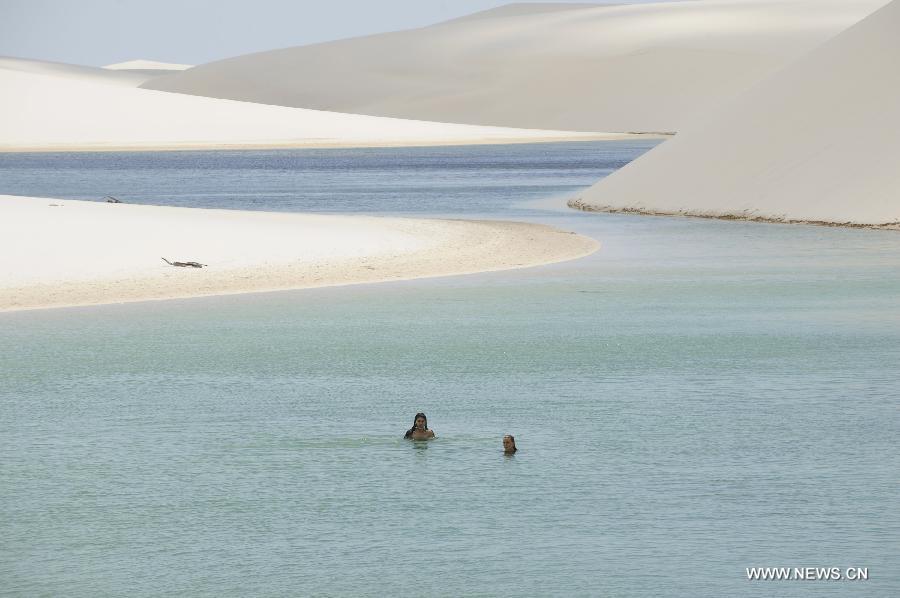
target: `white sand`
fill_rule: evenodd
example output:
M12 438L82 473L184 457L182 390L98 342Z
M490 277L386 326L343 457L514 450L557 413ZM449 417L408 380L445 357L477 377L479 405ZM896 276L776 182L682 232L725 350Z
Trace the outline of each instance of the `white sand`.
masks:
M888 0L707 0L612 6L556 5L512 5L425 28L251 54L202 65L143 84L149 88L280 105L447 122L588 131L679 131L695 115L740 92L885 4Z
M12 57L0 57L0 88L4 95L15 91L5 82L4 71L9 71L51 76L92 83L130 87L136 87L160 74L152 75L127 71L113 71L102 68Z
M161 62L143 59L134 60L107 65L101 68L112 70L164 71L182 71L192 67L194 65Z
M192 65L173 63L167 63L141 59L138 59L104 66L103 69L120 73L129 73L135 76L141 76L143 79L142 83L145 83L155 78L165 75L177 73L193 67Z
M290 289L394 280L509 269L574 259L592 253L600 246L592 239L539 225L507 222L413 219L211 210L0 196L0 311L9 310ZM209 265L202 269L167 266L161 257L174 261L196 261Z
M158 149L244 147L306 147L455 144L550 141L565 139L617 138L622 136L459 125L375 117L262 105L109 85L90 80L0 68L0 151L112 149ZM111 75L117 72L95 69Z
M583 193L581 203L593 209L623 211L858 225L900 226L900 67L900 0L895 1L726 105L707 119L689 128Z

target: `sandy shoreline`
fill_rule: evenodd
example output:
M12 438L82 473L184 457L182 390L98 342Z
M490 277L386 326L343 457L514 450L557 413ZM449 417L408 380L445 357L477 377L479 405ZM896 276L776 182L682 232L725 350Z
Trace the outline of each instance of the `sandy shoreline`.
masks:
M851 222L834 222L830 221L769 217L748 213L741 214L735 213L717 213L687 210L669 211L661 211L632 207L620 207L589 204L580 199L574 199L567 202L568 207L580 211L617 214L627 214L644 216L677 217L741 221L774 224L804 225L830 227L840 227L879 230L900 230L900 221L877 224L871 224Z
M592 254L600 246L595 240L542 225L496 221L440 220L214 210L0 196L0 311L101 304L296 289L423 278L520 268L569 260ZM163 256L171 261L196 261L209 265L203 269L171 267L162 261Z

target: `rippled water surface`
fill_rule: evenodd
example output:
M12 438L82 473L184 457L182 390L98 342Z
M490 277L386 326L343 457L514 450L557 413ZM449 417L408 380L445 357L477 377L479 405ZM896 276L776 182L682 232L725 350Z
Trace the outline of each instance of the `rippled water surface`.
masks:
M108 192L133 202L209 207L455 215L540 221L599 238L602 251L579 261L511 272L344 288L0 314L0 595L372 596L409 595L734 596L891 596L900 593L900 404L900 233L583 213L566 210L561 200L650 148L650 142L589 143L426 149L0 155L0 193L99 199ZM748 582L744 568L752 566L869 567L868 582ZM400 439L416 411L425 411L438 439L414 444ZM500 452L503 433L515 434L521 451L509 459Z

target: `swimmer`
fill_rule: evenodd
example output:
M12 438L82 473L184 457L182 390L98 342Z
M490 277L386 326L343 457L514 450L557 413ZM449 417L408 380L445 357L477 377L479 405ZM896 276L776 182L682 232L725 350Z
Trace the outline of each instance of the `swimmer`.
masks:
M434 432L427 427L427 418L424 413L416 413L413 426L406 432L404 437L407 439L418 440L427 440L435 437Z
M515 438L511 435L505 435L502 440L504 450L504 454L511 455L516 453L517 449L515 442Z

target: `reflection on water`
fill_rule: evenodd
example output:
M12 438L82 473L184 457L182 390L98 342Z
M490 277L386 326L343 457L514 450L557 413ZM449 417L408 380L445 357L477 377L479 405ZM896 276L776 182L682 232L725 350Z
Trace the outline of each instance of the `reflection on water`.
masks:
M491 168L469 168L464 183L423 188L417 201L442 211L477 194L486 214L546 222L601 239L602 251L582 260L526 270L377 285L0 315L0 475L0 579L10 595L497 595L731 596L773 591L745 580L747 566L869 566L868 583L779 584L779 596L894 595L900 583L895 557L900 536L897 390L900 386L900 234L889 232L580 213L520 206L516 194L494 183L519 168L473 149ZM80 179L85 188L111 172L128 172L153 196L155 177L140 178L130 156L113 154L86 167L66 166L60 180ZM269 154L250 154L226 193L248 197L278 168L255 169ZM411 443L402 438L412 413L422 410L439 434L437 441ZM366 186L374 190L419 164L405 149L386 172L372 168ZM520 164L561 163L571 148L517 146ZM530 191L553 196L575 180L564 166L559 181L548 168ZM501 435L514 434L522 449L513 457L502 457ZM341 151L348 168L375 159ZM427 175L446 181L436 158ZM58 185L46 164L44 189ZM360 191L360 206L380 202ZM605 156L624 146L598 144ZM375 162L391 161L390 150L381 150Z

